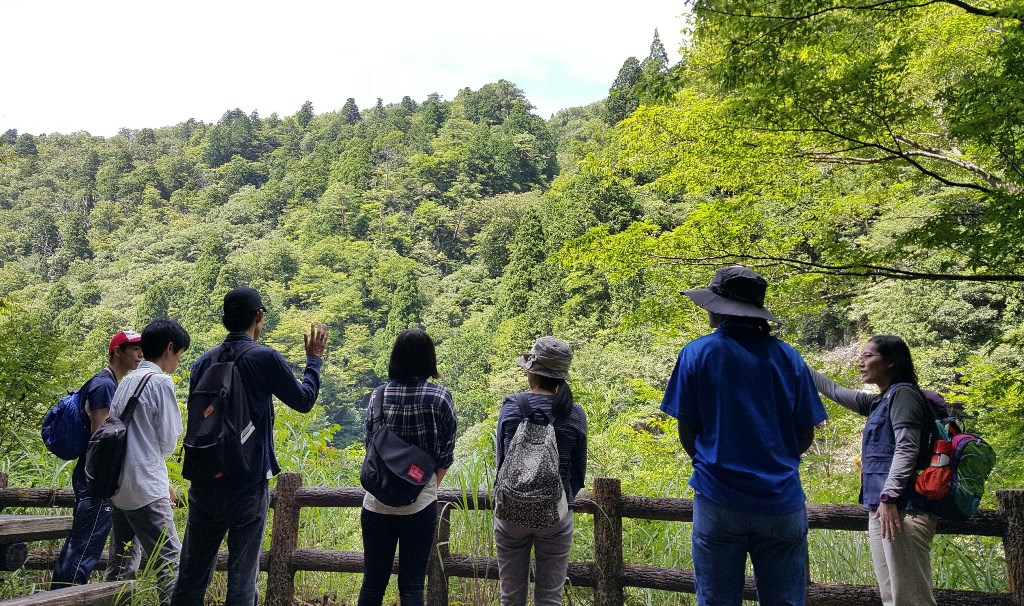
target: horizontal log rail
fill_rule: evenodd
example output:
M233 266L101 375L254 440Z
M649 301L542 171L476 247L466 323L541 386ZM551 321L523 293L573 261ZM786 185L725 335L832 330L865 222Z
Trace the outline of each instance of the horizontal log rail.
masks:
M120 599L131 591L134 581L115 581L68 587L0 601L0 606L113 606L119 603L127 603L127 599Z
M595 606L620 606L623 602L623 588L630 587L690 593L696 590L692 571L622 562L622 519L693 522L693 500L621 495L618 479L600 477L594 481L594 491L578 495L574 514L595 516L594 562L570 562L568 575L571 586L593 587ZM260 569L268 573L266 604L273 606L291 605L294 592L294 576L297 571L362 573L362 552L301 548L297 545L300 509L314 507L361 507L364 490L345 487L302 487L299 475L288 473L280 475L270 503L275 510L270 549L261 556ZM999 537L1003 539L1010 589L1006 594L956 590L935 590L936 601L943 606L1024 606L1024 490L998 491L999 509L982 511L974 520L939 520L938 533ZM428 601L432 604L448 604L448 580L453 577L497 580L497 561L495 557L450 553L448 542L453 509L490 511L493 505L488 492L442 488L438 493L439 522L436 545L428 569ZM810 583L807 603L814 606L877 606L880 602L876 586ZM867 526L867 512L858 506L807 504L809 528L863 532ZM69 507L73 501L72 490L40 488L0 488L0 507ZM56 550L32 549L25 566L35 569L50 568ZM756 599L753 578L746 579L745 598ZM226 553L221 552L217 569L226 569Z

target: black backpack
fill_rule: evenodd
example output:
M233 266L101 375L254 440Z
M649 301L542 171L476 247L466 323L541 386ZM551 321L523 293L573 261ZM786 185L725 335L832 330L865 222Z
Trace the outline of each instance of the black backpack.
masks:
M369 441L360 474L360 482L364 489L385 505L399 507L412 504L433 475L435 463L433 457L418 447L408 443L389 429L384 421L382 406L384 386L380 386L371 393L370 407L372 434Z
M229 480L246 476L250 470L250 461L256 441L253 436L256 430L236 364L239 358L258 344L247 342L230 351L222 345L213 348L209 353L210 364L189 394L187 404L187 420L183 444L184 459L181 476L192 481Z
M112 497L119 487L119 483L127 446L127 431L138 403L140 395L154 373L148 373L140 381L119 418L108 417L90 438L85 455L85 476L90 493L94 498L108 499Z

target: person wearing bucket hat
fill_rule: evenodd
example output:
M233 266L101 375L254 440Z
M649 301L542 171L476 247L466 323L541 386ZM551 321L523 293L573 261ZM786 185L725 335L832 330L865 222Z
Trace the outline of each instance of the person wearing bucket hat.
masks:
M689 485L695 490L692 542L698 605L741 603L744 573L748 552L752 561L759 603L790 606L806 604L807 528L805 497L799 478L800 457L813 441L814 428L828 418L806 365L794 348L771 335L769 322L783 323L763 306L768 281L748 268L736 266L718 269L707 289L683 291L695 304L707 311L713 332L689 343L680 351L660 408L678 420L679 439L694 463Z
M784 322L763 306L768 282L757 273L743 266L731 266L717 270L707 289L688 290L683 293L700 307L709 312L725 316L760 319L780 324Z
M515 363L526 372L528 392L506 395L500 409L496 436L498 473L508 475L514 468L502 469L504 465L515 465L515 454L509 451L521 424L526 425L523 412L528 407L530 421L545 419L553 424L564 504L558 503L560 520L541 528L525 524L525 520L500 519L501 509L496 509L493 525L497 552L501 606L521 606L527 603L530 573L530 552L534 551L535 565L534 603L538 606L561 605L574 527L572 511L576 494L584 485L587 462L587 417L581 406L574 403L572 392L567 382L573 353L569 343L551 336L544 336L537 339L530 351L518 358Z

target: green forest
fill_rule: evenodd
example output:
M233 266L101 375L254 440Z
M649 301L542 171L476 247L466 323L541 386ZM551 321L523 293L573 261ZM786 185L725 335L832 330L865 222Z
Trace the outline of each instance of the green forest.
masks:
M285 470L303 472L305 484L358 485L363 395L385 379L389 349L400 330L422 326L437 342L441 381L455 396L460 436L450 485L473 489L493 481L495 421L502 396L526 387L515 360L539 335L552 334L573 345L572 389L590 417L590 477L619 476L626 494L688 497L689 461L679 445L674 421L657 410L679 348L708 331L707 316L680 292L706 286L716 267L743 263L769 279L767 307L787 322L774 333L797 347L811 365L855 388L858 349L871 334L901 334L911 347L923 385L964 406L970 428L984 436L1000 454L983 506L994 507L994 490L1024 486L1024 129L1024 40L1020 10L1009 4L885 2L698 0L689 15L681 61L672 66L656 32L648 56L626 58L605 99L541 118L516 83L500 80L446 99L439 95L326 110L308 102L286 117L230 109L213 125L196 120L98 137L85 132L34 134L9 130L0 136L0 465L13 486L68 486L71 468L44 451L38 433L41 417L65 388L76 388L105 362L106 342L115 331L167 316L180 321L193 337L176 377L183 404L189 364L226 334L218 319L224 292L241 284L259 289L268 309L263 341L300 366L303 330L313 321L325 322L330 332L319 405L308 417L278 408L278 451ZM864 419L826 402L829 414L801 468L810 503L855 503L858 491L859 432ZM937 536L937 586L1006 591L999 541ZM813 539L815 579L875 584L863 544L826 534ZM680 525L637 523L629 528L628 561L687 567L688 531ZM358 525L330 524L303 540L330 546L358 539ZM635 591L629 603L686 603L687 597ZM331 580L309 575L312 597L332 591ZM176 460L169 461L173 477L184 487Z

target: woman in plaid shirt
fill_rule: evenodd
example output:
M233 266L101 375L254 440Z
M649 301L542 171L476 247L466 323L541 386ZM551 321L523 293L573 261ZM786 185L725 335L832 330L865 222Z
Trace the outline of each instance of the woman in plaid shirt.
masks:
M436 506L437 487L452 463L456 434L456 417L451 393L442 386L429 382L428 378L439 378L434 343L425 330L408 329L398 335L390 357L388 373L390 381L384 389L382 408L384 423L397 435L434 457L435 473L412 504L396 508L383 504L367 492L361 512L364 559L364 575L357 606L381 606L390 576L396 548L399 556L398 587L402 606L416 606L424 604L424 584L427 564L437 520ZM364 425L364 443L368 445L372 432L372 412L368 404Z

